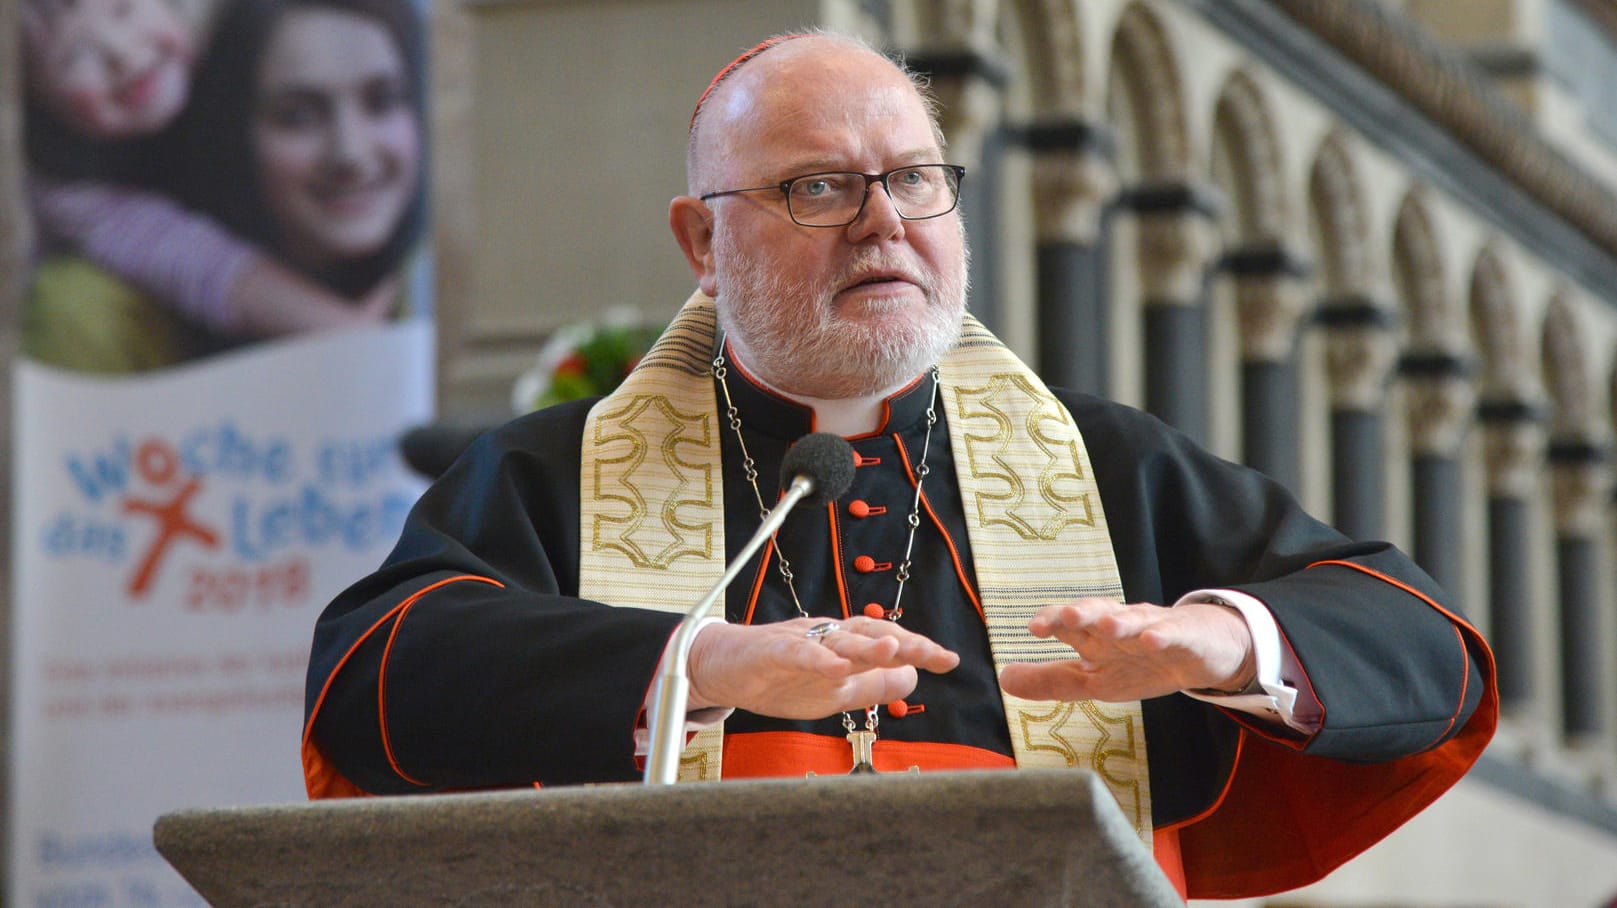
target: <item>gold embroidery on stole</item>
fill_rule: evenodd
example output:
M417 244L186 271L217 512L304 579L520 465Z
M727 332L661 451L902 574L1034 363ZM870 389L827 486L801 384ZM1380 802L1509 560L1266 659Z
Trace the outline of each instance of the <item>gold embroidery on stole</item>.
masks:
M705 362L714 334L714 311L699 294L687 302L675 322L618 389L593 407L585 424L581 463L580 596L605 603L684 614L724 575L722 480L714 393ZM681 753L680 781L717 780L722 760L722 726L700 731ZM722 597L712 612L723 617Z
M968 316L960 344L940 362L952 446L996 672L1009 662L1041 662L1071 659L1071 649L1057 640L1033 637L1026 629L1030 618L1044 605L1086 596L1124 598L1101 502L1081 436L1066 409L985 327ZM1029 701L1002 693L1018 767L1083 767L1101 776L1148 848L1152 843L1149 782L1140 703L1056 703Z

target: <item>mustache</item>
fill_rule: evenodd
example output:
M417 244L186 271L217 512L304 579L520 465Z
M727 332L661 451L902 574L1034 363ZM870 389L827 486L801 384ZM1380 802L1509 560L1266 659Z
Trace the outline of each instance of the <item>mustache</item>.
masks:
M930 292L935 289L936 279L924 269L916 267L914 262L878 250L862 249L840 269L829 285L833 291L852 286L875 275L887 275L899 277Z

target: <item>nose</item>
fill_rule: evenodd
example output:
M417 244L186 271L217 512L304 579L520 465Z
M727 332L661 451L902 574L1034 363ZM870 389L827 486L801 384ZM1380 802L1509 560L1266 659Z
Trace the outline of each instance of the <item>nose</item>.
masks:
M147 46L133 29L125 29L101 36L100 49L105 66L115 77L123 78L138 72L146 65L149 55Z
M336 164L358 169L368 150L370 132L366 116L355 105L345 103L337 105L332 118L328 145L329 157Z
M903 238L905 231L905 221L898 213L885 184L872 183L866 189L866 198L860 214L847 228L850 241L859 242L869 238L896 240ZM874 192L879 185L881 190L879 194Z

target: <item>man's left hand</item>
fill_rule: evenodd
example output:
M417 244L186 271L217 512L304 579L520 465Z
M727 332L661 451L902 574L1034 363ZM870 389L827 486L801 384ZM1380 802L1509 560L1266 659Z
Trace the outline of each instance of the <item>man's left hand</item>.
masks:
M1236 609L1217 603L1187 603L1171 608L1149 603L1125 604L1106 599L1088 598L1042 608L1028 624L1033 636L1058 639L1075 650L1078 658L1052 663L1016 663L1005 666L1001 674L1001 686L1012 695L1031 700L1095 700L1119 702L1156 697L1191 688L1235 692L1250 686L1256 674L1251 630Z

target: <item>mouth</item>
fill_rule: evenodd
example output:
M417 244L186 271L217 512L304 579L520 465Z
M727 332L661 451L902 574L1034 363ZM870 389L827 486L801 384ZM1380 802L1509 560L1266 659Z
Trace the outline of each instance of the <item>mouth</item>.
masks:
M312 194L331 216L353 216L366 213L390 198L396 181L390 177L356 183L346 183L321 187Z
M160 60L158 63L148 66L124 82L115 95L119 103L126 107L142 108L150 104L158 88L163 72Z
M915 286L919 283L906 274L896 271L882 271L859 276L843 284L841 291L873 290L878 291L892 289L898 289L903 286Z

